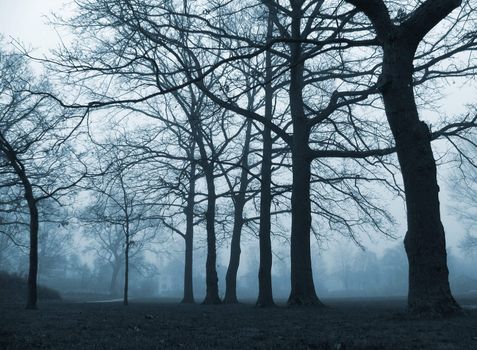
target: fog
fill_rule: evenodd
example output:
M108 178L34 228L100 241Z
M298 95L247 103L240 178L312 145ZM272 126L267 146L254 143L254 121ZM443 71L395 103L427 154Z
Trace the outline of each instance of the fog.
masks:
M396 222L391 228L396 239L386 238L376 231L359 238L359 244L333 233L328 237L316 239L312 237L314 282L319 296L325 298L353 296L367 297L376 296L405 296L407 291L407 261L402 241L405 231L405 209L402 200L385 198ZM43 224L40 237L39 283L60 290L64 295L83 294L99 294L119 297L124 279L123 265L119 268L117 279L111 289L112 265L85 231L89 230L73 219L68 225ZM162 297L181 298L183 290L184 254L183 240L175 236L165 227L157 226L155 230L158 236L131 259L130 290L131 297ZM23 45L33 48L33 53L42 55L64 43L66 38L60 27L55 28L47 23L52 11L63 16L72 10L61 0L21 0L0 2L0 33L14 41L14 47ZM460 247L466 228L460 221L459 215L452 211L455 201L449 182L455 171L452 165L439 168L443 221L447 234L448 260L452 290L456 293L466 293L477 290L477 271L473 267L476 262L472 254L465 254ZM257 232L248 232L242 245L242 258L239 269L237 290L240 299L255 299L258 292L258 247ZM273 292L278 299L286 299L290 292L289 233L285 231L282 237L275 237L273 241ZM464 106L475 97L476 89L465 82L444 86L446 98L428 110L423 110L423 115L433 120L432 108L449 113L461 113L465 111ZM27 242L22 237L15 245L1 235L0 264L1 269L25 277L28 270ZM197 231L194 252L194 290L197 301L205 296L205 233L202 227ZM230 235L225 233L219 241L217 269L221 296L224 292L224 280L230 252ZM289 226L289 220L285 219L284 227Z
M404 247L400 240L387 240L386 248L371 249L357 245L345 239L329 242L317 242L313 238L313 269L315 285L318 294L322 299L353 297L405 297L407 292L408 268ZM102 254L98 254L93 243L81 239L82 228L72 223L65 227L50 225L40 237L39 284L56 289L67 299L105 300L121 298L124 279L124 266L120 268L115 285L111 290L112 268ZM163 228L166 240L149 245L144 252L132 258L129 287L131 298L162 298L180 300L183 295L184 253L183 242ZM456 295L472 294L477 291L476 255L464 254L460 248L451 246L448 250L448 260L451 288ZM244 237L242 258L238 274L237 291L239 299L244 302L254 302L258 294L258 240L252 236ZM289 245L284 239L276 238L273 247L274 255L272 272L274 297L285 302L290 292ZM28 272L28 251L3 239L0 248L0 264L2 270L25 277ZM194 295L199 303L205 296L205 265L206 251L203 247L194 249ZM225 291L225 276L229 255L229 240L225 239L218 248L218 262L219 290L222 298ZM196 246L203 246L203 239L197 239ZM204 233L198 232L197 237L203 237Z
M477 12L476 0L340 1L284 0L0 0L0 349L320 349L324 350L365 349L474 349L476 343L477 313Z

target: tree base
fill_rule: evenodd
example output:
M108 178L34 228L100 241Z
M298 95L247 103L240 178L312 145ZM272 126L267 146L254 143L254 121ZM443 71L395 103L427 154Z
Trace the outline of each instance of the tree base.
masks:
M194 298L184 298L179 302L182 304L195 304L195 302Z
M218 296L213 297L207 296L202 303L202 305L218 305L222 304L222 302Z
M273 300L258 300L256 303L255 307L260 308L271 308L276 307L276 305Z
M324 307L324 304L315 296L304 296L290 295L289 300L288 298L287 305L290 307L308 306L315 307Z
M451 298L439 299L441 300L430 301L426 298L419 299L415 299L412 301L408 301L408 311L411 316L415 318L433 319L440 318L444 318L456 316L461 316L466 315L464 311L454 299L455 298L449 297Z
M27 310L38 310L38 308L36 304L27 304L25 308Z
M239 304L239 302L237 298L235 297L227 297L227 296L223 299L223 303L226 304Z

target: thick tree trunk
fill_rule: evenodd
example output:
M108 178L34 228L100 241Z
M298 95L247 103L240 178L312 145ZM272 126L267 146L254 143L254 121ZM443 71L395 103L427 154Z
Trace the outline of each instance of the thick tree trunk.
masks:
M235 195L234 204L234 222L229 263L226 275L226 291L224 299L224 303L238 303L236 287L237 285L237 274L240 262L241 249L240 244L242 228L244 223L243 214L244 208L246 201L246 193L248 182L248 160L250 145L252 123L248 119L247 125L241 164L242 166L240 180L239 193Z
M316 294L313 279L311 261L310 232L311 228L310 182L310 174L311 160L307 157L307 153L303 153L301 149L305 147L298 147L292 151L293 171L292 206L291 253L291 293L288 300L288 305L322 305ZM294 134L299 134L295 127Z
M186 217L186 231L184 239L185 239L185 256L184 279L184 294L181 303L194 303L193 282L193 245L194 225L193 221L194 217L195 184L195 172L196 164L193 160L191 163L189 189L187 201L187 206L185 211Z
M271 271L272 267L271 225L271 203L272 199L271 192L272 162L272 144L271 129L264 127L262 134L263 140L263 145L261 169L260 209L259 238L259 245L260 257L258 278L259 286L258 298L256 304L257 307L267 307L274 306ZM271 121L273 112L273 88L272 84L273 74L272 59L271 52L267 51L266 55L265 90L265 118ZM273 27L272 14L269 12L267 27L267 37L271 38L273 34Z
M452 296L449 286L445 237L443 226L441 222L438 194L439 190L436 174L436 165L431 146L431 137L429 129L425 123L419 120L412 84L414 47L407 47L405 39L392 41L384 46L383 83L382 91L387 117L394 136L405 189L408 230L404 241L409 264L409 282L408 309L415 314L451 314L460 308Z
M449 284L444 230L441 222L438 193L439 189L436 176L436 165L431 146L431 133L426 124L420 121L414 97L412 76L414 55L419 44L428 33L455 9L461 5L462 0L443 0L425 1L411 13L407 14L406 18L399 26L393 23L386 4L380 1L371 2L367 1L347 0L367 15L371 21L384 52L381 82L381 86L387 118L395 140L405 188L408 230L405 239L405 244L409 265L409 282L408 305L410 312L417 314L446 315L461 310L451 294Z
M291 240L291 293L288 300L288 305L321 305L315 291L312 273L310 243L311 221L310 184L311 174L311 159L309 145L309 128L305 114L303 98L303 65L301 44L298 42L301 38L301 7L296 3L293 7L292 22L292 38L297 39L297 42L290 44L291 57L290 66L290 85L289 89L290 111L293 123L292 168L293 176L291 205L292 217Z
M30 223L29 221L30 237L29 264L29 271L27 283L27 298L26 309L37 309L37 290L38 268L38 241L39 217L36 198L34 197L33 188L27 175L24 166L18 158L15 152L2 135L1 135L1 148L10 162L16 174L22 183L24 190L24 197L27 203L29 209Z

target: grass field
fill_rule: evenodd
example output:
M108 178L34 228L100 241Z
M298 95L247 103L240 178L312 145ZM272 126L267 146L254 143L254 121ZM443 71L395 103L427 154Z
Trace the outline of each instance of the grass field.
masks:
M183 305L168 301L144 301L132 300L130 305L125 307L119 302L89 302L53 301L40 303L38 311L26 311L20 303L0 304L0 349L310 349L460 349L477 349L477 298L460 299L461 304L466 306L466 315L446 319L428 320L410 318L404 311L405 301L401 299L344 299L326 300L327 308L294 308L280 307L269 309L258 309L247 303L236 305L207 306L199 305Z

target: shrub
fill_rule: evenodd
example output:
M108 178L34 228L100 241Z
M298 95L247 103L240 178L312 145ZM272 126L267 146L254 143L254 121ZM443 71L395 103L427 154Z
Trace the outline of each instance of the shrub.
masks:
M27 279L23 276L12 274L2 271L0 271L0 302L22 302L26 301L27 289ZM43 286L38 286L38 296L39 300L61 300L61 296L59 292L53 289Z

